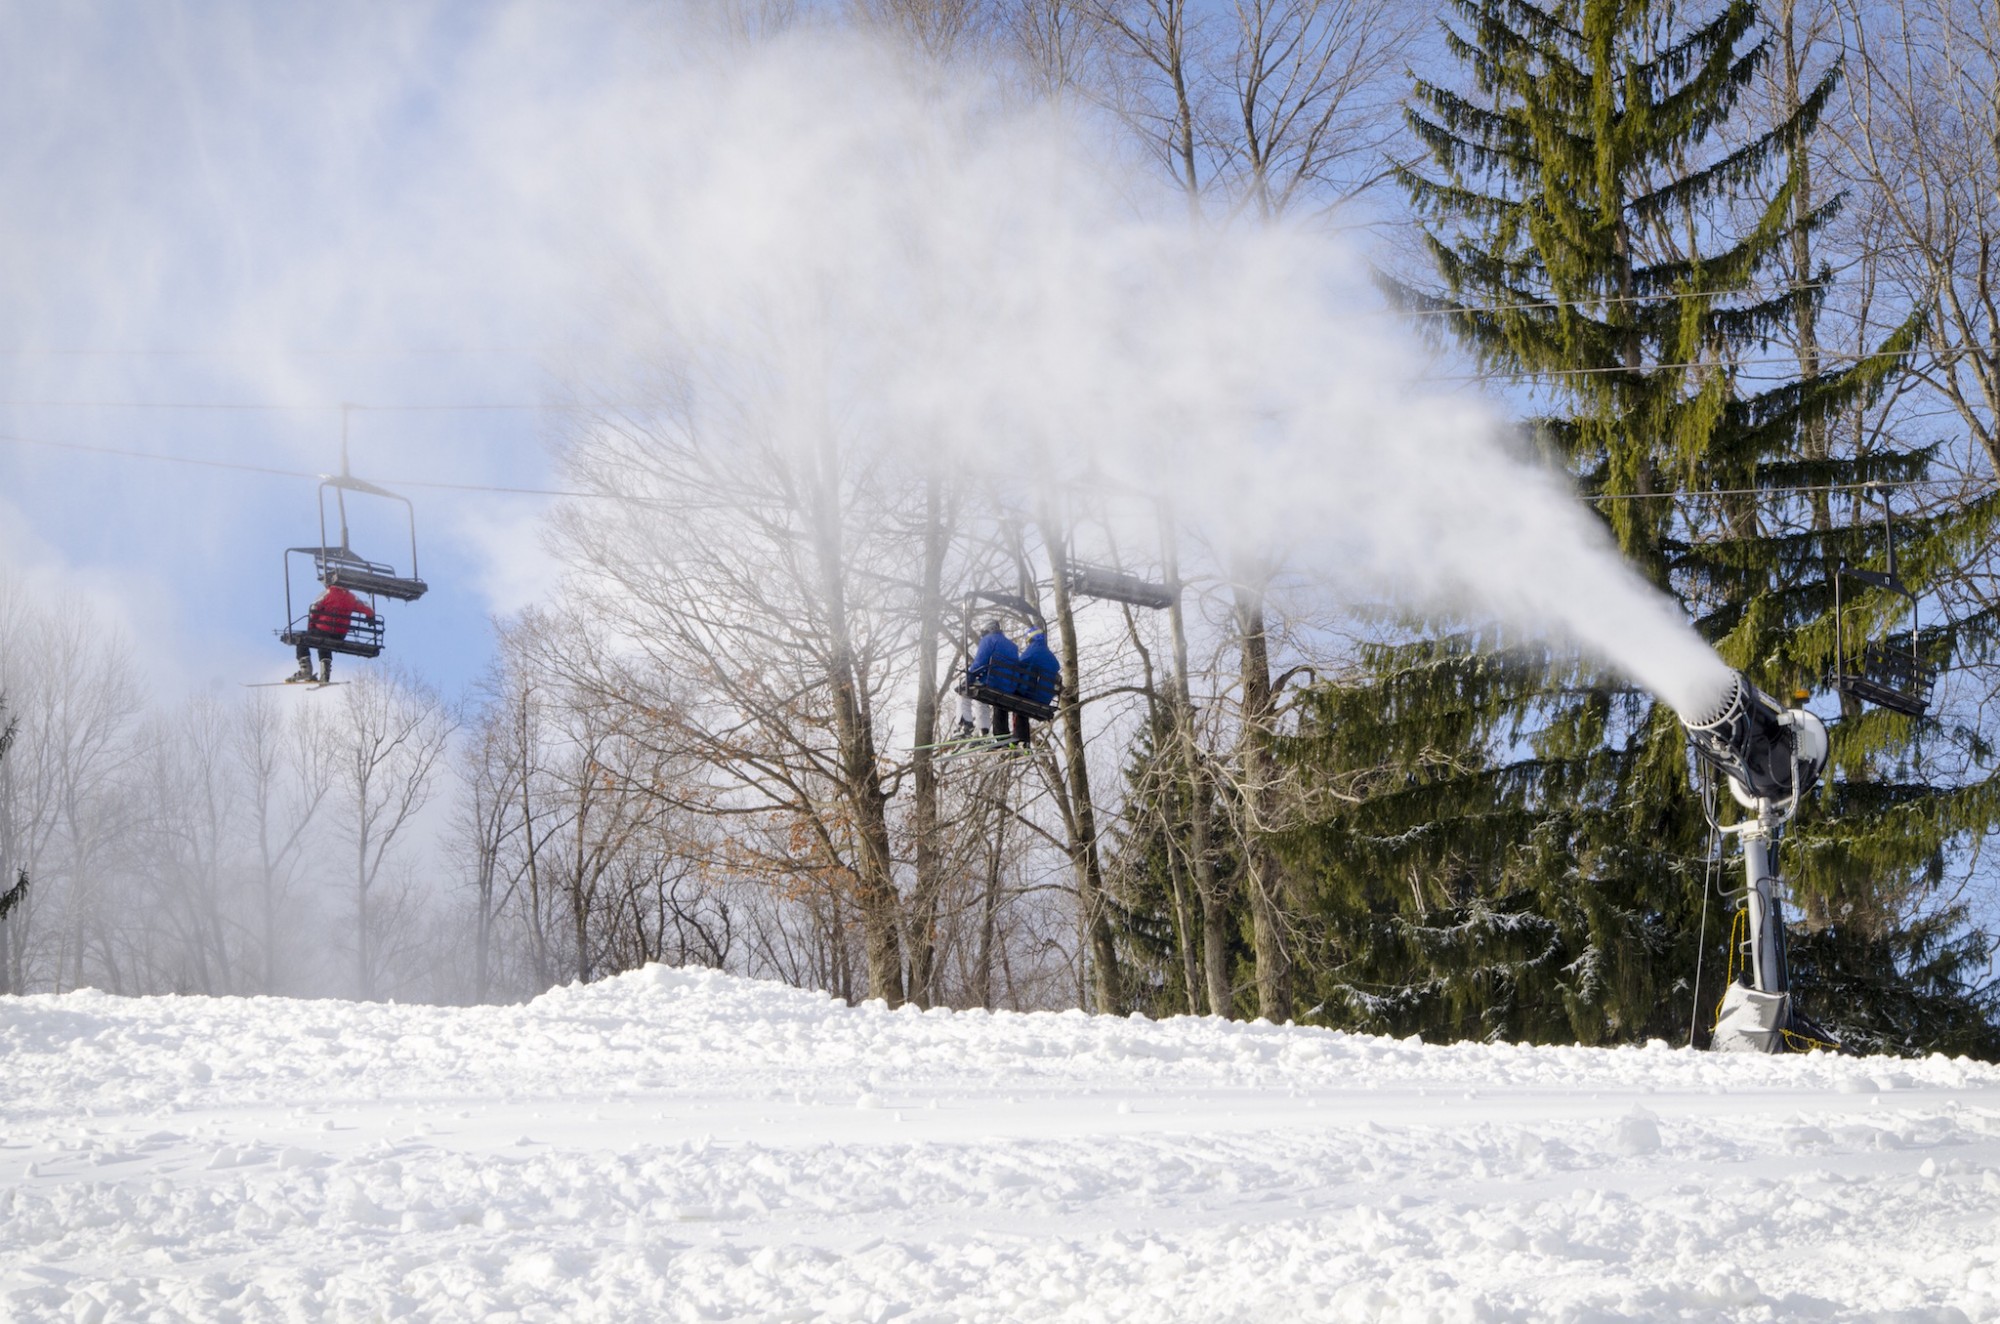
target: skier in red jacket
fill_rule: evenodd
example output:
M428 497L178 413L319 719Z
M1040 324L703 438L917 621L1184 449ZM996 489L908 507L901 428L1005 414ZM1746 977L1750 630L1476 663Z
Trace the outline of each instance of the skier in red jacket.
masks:
M340 639L346 638L352 624L359 618L373 619L373 609L344 587L336 584L328 587L309 609L307 620L310 634ZM295 644L299 668L287 681L308 682L315 679L311 663L311 647L304 639ZM331 649L320 647L318 682L331 683Z

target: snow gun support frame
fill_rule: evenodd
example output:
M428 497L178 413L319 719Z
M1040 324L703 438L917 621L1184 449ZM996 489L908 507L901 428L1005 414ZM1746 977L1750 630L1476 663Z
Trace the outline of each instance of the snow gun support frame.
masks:
M1684 721L1697 759L1727 780L1733 798L1751 815L1733 826L1710 821L1719 834L1736 837L1743 851L1745 882L1740 904L1746 931L1743 981L1733 979L1724 992L1711 1046L1722 1051L1776 1052L1804 1041L1823 1044L1828 1037L1792 1007L1786 962L1781 887L1773 866L1772 845L1778 829L1796 813L1801 796L1815 784L1825 765L1829 749L1826 728L1816 716L1802 709L1786 709L1737 673L1711 711Z

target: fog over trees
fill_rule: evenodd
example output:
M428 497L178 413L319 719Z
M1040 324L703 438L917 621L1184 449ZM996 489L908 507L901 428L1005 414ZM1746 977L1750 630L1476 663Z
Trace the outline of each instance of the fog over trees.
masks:
M1328 603L1295 551L1216 534L1148 490L1062 464L1024 440L1004 473L973 473L928 435L881 435L840 397L834 366L849 348L775 317L749 318L744 358L726 363L661 333L658 360L606 382L581 373L555 432L566 487L545 528L563 586L549 601L494 624L486 680L462 698L388 663L343 663L346 684L313 692L152 693L128 639L21 576L0 578L0 992L302 994L463 1002L528 997L651 962L697 963L891 1003L1262 1017L1430 1035L1620 1040L1687 1023L1697 994L1689 972L1708 850L1677 730L1648 715L1624 728L1619 686L1480 623L1389 603ZM1990 938L2000 934L2000 891L1981 851L1999 821L1990 630L2000 465L2000 19L1984 0L1651 5L1612 25L1597 0L867 0L848 6L736 4L718 39L740 46L796 25L852 27L899 45L914 67L992 72L1012 103L1051 100L1185 205L1185 225L1226 230L1288 221L1366 244L1446 372L1480 376L1548 464L1562 467L1662 588L1677 592L1713 643L1775 693L1824 676L1839 628L1822 599L1840 557L1873 565L1881 497L1859 484L1925 481L1888 490L1912 523L1904 568L1954 635L1925 641L1949 661L1931 718L1847 713L1863 736L1825 791L1827 805L1860 806L1796 878L1803 959L1852 1006L1849 1028L1884 1049L1995 1051ZM1659 110L1674 142L1618 179L1581 252L1617 249L1621 262L1551 271L1532 202L1546 165L1500 125L1544 26L1615 43L1638 66L1702 30L1733 93L1667 78L1689 100ZM1065 669L1056 715L1024 753L954 750L955 687L979 627L1043 625ZM1168 591L1151 605L1092 590L1091 571L1113 571ZM1820 486L1760 508L1746 486ZM1635 443L1637 405L1672 425ZM1578 142L1591 90L1568 88ZM1558 1004L1598 990L1596 1018Z

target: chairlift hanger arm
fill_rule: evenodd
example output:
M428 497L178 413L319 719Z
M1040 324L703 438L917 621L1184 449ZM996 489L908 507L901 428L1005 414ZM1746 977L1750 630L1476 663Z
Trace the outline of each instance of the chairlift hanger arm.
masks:
M1031 624L1038 630L1047 630L1047 623L1043 615L1022 596L998 590L974 589L965 594L965 602L968 607L975 601L984 601L1003 608Z
M411 504L408 498L390 490L346 474L322 474L319 479L323 485L349 490L399 501L407 506Z

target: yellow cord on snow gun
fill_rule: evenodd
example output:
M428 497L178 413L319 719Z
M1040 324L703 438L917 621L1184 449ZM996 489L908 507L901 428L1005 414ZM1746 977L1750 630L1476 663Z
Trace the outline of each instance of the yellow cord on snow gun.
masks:
M1724 997L1717 1002L1711 1033L1720 1020L1728 988L1734 984L1737 965L1737 956L1743 942L1747 941L1747 910L1738 909L1732 919L1724 986ZM1803 1052L1817 1050L1837 1053L1841 1050L1838 1043L1829 1042L1786 1028L1779 1032L1786 1046L1793 1051Z
M1819 1050L1838 1053L1841 1049L1839 1044L1825 1041L1787 1029L1779 1031L1787 1046L1794 1051L1802 1052Z
M1727 991L1735 982L1737 955L1743 942L1747 941L1747 911L1739 908L1733 916L1727 947L1728 957L1723 985L1723 996L1719 998L1711 1025L1711 1034L1719 1023L1727 996Z

